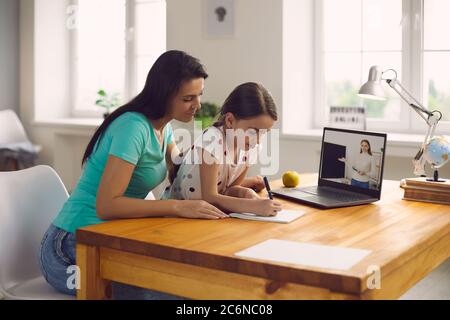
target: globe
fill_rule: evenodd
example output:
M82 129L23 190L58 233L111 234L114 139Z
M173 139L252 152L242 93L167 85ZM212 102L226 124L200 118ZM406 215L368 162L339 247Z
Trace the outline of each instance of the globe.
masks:
M450 153L450 145L448 141L447 141L445 137L440 136L438 137L434 137L427 143L425 147L424 156L425 160L431 164L436 170L442 167L449 161Z

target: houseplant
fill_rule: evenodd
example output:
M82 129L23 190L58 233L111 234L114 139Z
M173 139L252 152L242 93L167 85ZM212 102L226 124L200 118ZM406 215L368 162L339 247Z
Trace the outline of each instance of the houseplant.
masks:
M113 94L107 93L104 89L100 89L97 93L98 97L98 100L96 100L95 104L106 109L106 111L103 115L104 118L108 117L110 113L111 109L117 108L120 104L121 103L120 98L118 93L111 93Z
M202 123L202 128L206 128L212 125L216 116L217 115L219 110L218 106L214 103L209 102L205 102L201 104L201 106L200 110L196 113L195 118L196 121L201 121Z

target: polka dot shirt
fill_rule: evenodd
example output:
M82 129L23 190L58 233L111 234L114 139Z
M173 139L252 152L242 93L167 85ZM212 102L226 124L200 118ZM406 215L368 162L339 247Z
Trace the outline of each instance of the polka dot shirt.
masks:
M196 200L200 200L202 193L200 178L200 165L201 161L207 163L213 159L209 157L202 158L202 149L208 152L219 165L218 167L217 186L218 193L223 194L250 165L255 158L256 154L256 148L249 151L240 151L235 164L233 160L233 153L231 147L232 144L228 141L223 128L210 127L204 131L187 152L183 152L183 159L173 184L165 190L161 199Z

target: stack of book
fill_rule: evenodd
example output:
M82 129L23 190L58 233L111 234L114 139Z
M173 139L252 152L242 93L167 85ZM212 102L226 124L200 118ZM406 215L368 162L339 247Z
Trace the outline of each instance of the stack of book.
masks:
M450 205L450 180L443 182L431 182L424 178L411 178L402 180L400 185L404 190L404 195L403 199L406 200L446 204Z

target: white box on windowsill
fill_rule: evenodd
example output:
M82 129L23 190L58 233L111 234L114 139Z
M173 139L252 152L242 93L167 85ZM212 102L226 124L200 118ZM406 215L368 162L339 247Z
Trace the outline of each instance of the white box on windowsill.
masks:
M330 127L337 128L345 129L358 130L364 131L367 127L366 122L366 115L365 108L357 106L356 107L348 106L330 106L330 118L329 123Z

